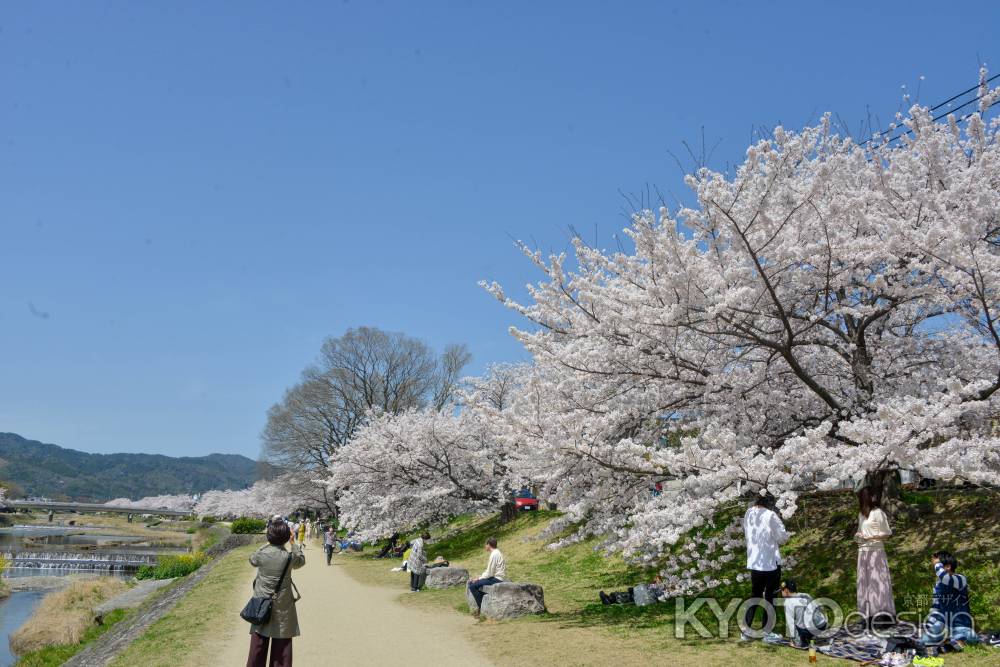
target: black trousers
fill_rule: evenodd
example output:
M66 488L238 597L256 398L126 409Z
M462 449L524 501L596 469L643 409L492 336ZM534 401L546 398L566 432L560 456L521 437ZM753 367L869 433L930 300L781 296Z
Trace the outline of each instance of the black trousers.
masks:
M246 667L292 667L292 638L269 638L255 632L250 634L250 649ZM270 661L268 661L268 651L270 643Z
M333 545L325 544L324 546L326 558L327 565L330 565L332 559L333 549Z
M425 583L426 579L426 573L422 574L416 574L410 571L410 585L412 591L416 591L422 589Z
M750 570L751 584L751 598L761 598L773 607L774 594L781 584L781 570L780 565L777 569L769 571ZM757 609L761 607L758 603L748 607L745 618L745 624L748 628L752 627L756 614ZM764 624L767 624L768 612L765 608L764 613Z

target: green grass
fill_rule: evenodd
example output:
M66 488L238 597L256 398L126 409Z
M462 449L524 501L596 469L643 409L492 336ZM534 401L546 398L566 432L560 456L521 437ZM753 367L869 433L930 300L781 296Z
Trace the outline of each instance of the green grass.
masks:
M204 659L205 653L226 629L235 612L240 607L247 575L247 557L259 547L252 545L235 549L224 555L209 575L201 581L167 613L155 622L111 664L116 667L150 667L195 664Z
M125 610L119 609L106 614L101 625L94 625L85 631L79 643L73 644L61 644L49 646L39 650L28 653L20 657L15 667L58 667L85 648L89 644L104 634L125 617L127 613Z
M677 664L764 665L804 662L802 652L760 645L739 646L731 638L739 634L734 622L730 627L730 639L674 638L675 602L642 607L601 605L597 591L620 590L651 579L654 573L594 550L599 541L593 539L552 551L537 535L557 514L544 511L523 514L510 524L500 525L497 517L464 517L430 533L448 536L432 542L427 549L430 559L440 554L477 577L485 565L484 541L491 536L498 537L512 580L542 584L549 614L506 624L480 624L475 635L492 655L504 656L498 664L531 663L533 652L546 651L548 645L585 649L593 659L574 664L598 664L603 660L620 665L650 663L651 656L673 657ZM931 552L945 548L958 555L960 572L969 576L974 614L981 629L1000 629L1000 495L990 491L945 489L906 493L905 505L892 522L895 533L887 548L898 611L927 615L934 578L929 560ZM855 608L857 546L852 539L857 527L856 500L848 493L803 497L799 511L786 524L796 534L782 552L795 557L798 563L786 573L796 579L801 590L836 600L848 612ZM360 556L345 560L351 573L366 581L404 588L407 582L399 575L386 572L393 563ZM439 607L464 613L467 609L461 588L401 597L402 604ZM974 646L960 656L949 657L949 663L962 665L997 664L1000 651ZM724 607L729 599L748 595L748 583L736 583L710 591ZM742 549L721 575L734 578L746 566ZM742 513L742 508L732 508L717 519L715 530L722 530L731 517ZM719 630L707 609L697 615L711 631ZM783 628L783 614L779 612L779 630Z
M161 557L155 566L143 565L136 573L136 579L167 579L185 576L195 571L208 562L208 557L201 551L189 554L173 555L166 555Z

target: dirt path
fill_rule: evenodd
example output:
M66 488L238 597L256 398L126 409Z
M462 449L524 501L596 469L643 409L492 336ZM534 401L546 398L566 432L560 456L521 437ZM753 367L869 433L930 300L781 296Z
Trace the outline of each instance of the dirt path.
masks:
M294 663L299 667L321 667L329 665L382 665L401 664L434 667L487 667L491 665L464 636L464 631L475 623L470 617L415 609L399 604L398 596L409 594L398 589L372 587L358 583L339 566L335 555L333 564L327 568L321 547L312 543L306 550L306 566L293 572L294 581L302 596L297 606L301 635L294 640L293 651ZM248 647L248 627L244 624L233 626L219 642L219 649L206 664L224 667L245 665ZM248 566L247 583L233 599L234 609L242 606L248 594L253 574Z

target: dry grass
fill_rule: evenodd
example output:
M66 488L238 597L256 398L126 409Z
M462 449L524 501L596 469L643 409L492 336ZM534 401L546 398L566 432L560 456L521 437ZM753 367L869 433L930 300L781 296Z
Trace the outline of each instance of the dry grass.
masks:
M123 592L128 588L123 581L108 577L73 582L65 589L47 595L41 602L35 612L23 626L10 636L10 647L16 654L22 654L57 644L77 644L84 633L94 622L92 608L99 603Z

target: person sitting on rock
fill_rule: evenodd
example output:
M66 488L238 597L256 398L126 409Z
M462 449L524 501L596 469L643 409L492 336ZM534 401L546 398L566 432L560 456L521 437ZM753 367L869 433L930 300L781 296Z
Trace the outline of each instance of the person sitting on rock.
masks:
M473 611L474 615L478 616L485 593L482 589L487 586L497 584L506 580L507 575L505 558L498 548L496 538L492 537L485 542L485 550L489 554L487 568L479 578L469 582L468 589L475 601L477 607Z

